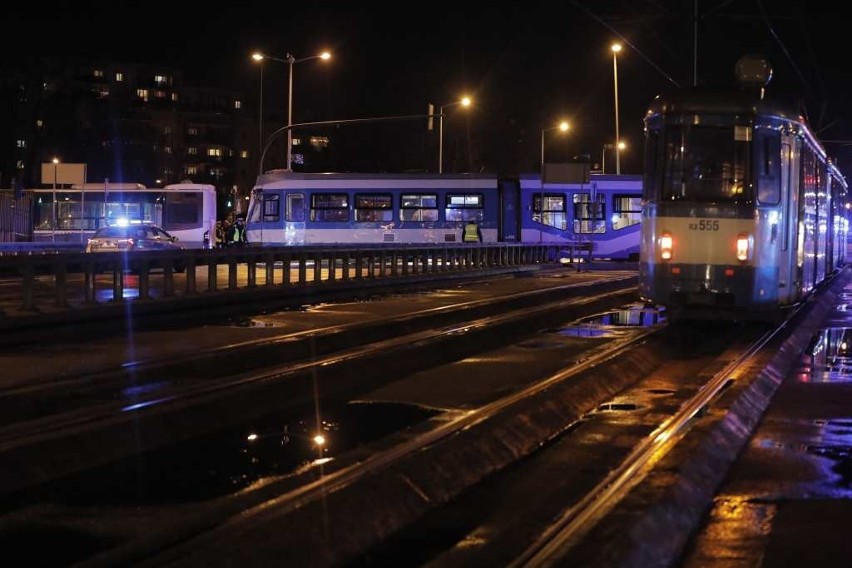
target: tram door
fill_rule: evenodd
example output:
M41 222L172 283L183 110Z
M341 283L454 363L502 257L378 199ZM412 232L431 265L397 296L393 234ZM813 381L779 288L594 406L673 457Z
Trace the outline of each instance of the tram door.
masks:
M500 181L499 190L499 206L498 241L503 242L520 242L521 219L520 216L520 181L516 179L505 179Z
M307 200L304 193L291 193L287 192L285 201L284 241L286 245L304 245L307 214Z

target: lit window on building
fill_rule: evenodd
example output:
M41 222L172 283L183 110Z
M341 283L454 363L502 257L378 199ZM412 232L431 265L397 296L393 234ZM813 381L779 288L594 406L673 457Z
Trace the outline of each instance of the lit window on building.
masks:
M187 133L188 135L192 135L194 136L199 134L199 131L197 127L188 127L187 129Z
M193 165L189 165L191 166L186 166L185 171L186 175L193 175L197 174L197 167Z
M171 95L171 99L174 103L175 102L178 100L178 96L177 93L172 93Z
M26 148L27 146L26 140L21 139L17 139L19 140L16 140L16 147L19 148Z
M37 129L38 128L42 128L43 126L43 121L40 119L39 118L36 122Z
M240 157L244 159L247 158L248 158L248 151L246 150L241 150L240 155Z
M197 155L198 151L199 150L195 147L190 147L187 149L187 153L190 155Z
M164 153L167 154L172 154L172 148L169 146L165 146L163 149Z
M164 134L168 135L172 133L172 127L167 125L168 126L164 126L163 131Z
M173 172L172 168L167 166L163 168L163 173L165 177L171 176L172 172Z
M207 155L213 157L221 157L222 155L222 149L220 148L208 148Z
M295 146L300 146L302 143L300 138L296 136L293 136L292 139L292 145Z
M326 136L311 136L309 139L309 144L312 148L319 149L328 147L329 143L329 138Z
M238 110L242 108L242 104L240 100L235 100L234 103L234 108Z
M124 74L121 72L117 72L115 75L115 81L118 82L123 82L124 80Z
M94 77L97 78L103 78L104 76L104 71L101 69L95 69L93 72Z
M155 75L154 77L154 81L156 84L165 85L170 83L168 82L170 82L168 77L163 75Z
M148 90L146 89L137 89L136 94L137 92L137 97L142 100L147 102L148 100Z

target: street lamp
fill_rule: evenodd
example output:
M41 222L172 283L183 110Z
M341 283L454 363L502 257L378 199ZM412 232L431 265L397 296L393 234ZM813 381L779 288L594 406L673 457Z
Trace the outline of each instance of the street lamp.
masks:
M288 64L289 68L288 77L288 103L287 126L287 153L286 170L291 170L292 162L292 126L293 86L294 64L315 59L329 60L332 55L328 52L324 52L320 54L297 59L296 57L289 53L283 58L279 58L260 53L253 54L252 57L255 61L262 61L266 59ZM261 122L262 120L262 107L261 109Z
M549 128L541 129L541 158L540 162L542 171L543 172L545 160L545 133L551 130L558 129L563 132L567 131L570 127L568 122L562 121L559 125Z
M613 54L614 92L615 124L615 139L616 145L615 149L616 165L616 174L620 176L620 145L619 122L618 97L618 85L617 62L617 54L621 51L622 47L619 43L615 43L610 47Z
M56 156L52 160L54 167L52 198L52 218L51 222L52 228L52 242L55 242L55 235L57 223L57 198L56 194L57 176L58 165L60 161Z
M439 143L438 166L438 172L439 174L443 172L443 108L458 105L466 107L470 106L471 102L470 98L465 96L461 100L445 104L439 105Z

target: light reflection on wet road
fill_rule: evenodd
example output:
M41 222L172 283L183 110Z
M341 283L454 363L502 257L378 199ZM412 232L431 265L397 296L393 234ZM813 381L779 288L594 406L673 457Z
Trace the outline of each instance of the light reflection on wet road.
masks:
M759 427L740 457L717 495L708 520L693 543L682 566L686 568L721 566L849 566L852 562L852 540L849 536L852 525L852 305L852 287L847 287L829 321L824 322L803 355L799 367L787 376L774 397Z

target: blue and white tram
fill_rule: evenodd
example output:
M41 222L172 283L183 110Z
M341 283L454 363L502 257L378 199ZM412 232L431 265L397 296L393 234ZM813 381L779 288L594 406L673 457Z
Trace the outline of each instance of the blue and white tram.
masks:
M98 227L120 223L149 222L160 226L190 248L202 247L205 243L204 234L208 231L213 234L217 217L216 190L213 185L188 183L169 184L162 188L149 188L139 183L86 183L65 188L25 190L32 193L33 242L76 242L85 243Z
M638 259L641 206L641 176L592 176L589 184L540 183L540 178L526 175L518 177L487 174L398 174L298 173L281 171L262 174L252 192L247 212L247 234L250 244L295 245L337 243L460 243L465 222L475 219L483 232L483 242L541 242L571 245L590 244L595 258Z
M646 164L639 275L640 295L644 301L667 306L671 320L708 319L744 320L753 319L779 320L787 308L800 302L816 286L845 263L848 224L844 207L848 184L798 111L766 100L761 87L727 92L695 90L653 102L645 117Z
M542 183L539 176L526 175L521 177L521 207L523 212L521 238L523 242L556 243L591 246L593 259L639 260L639 236L642 206L642 178L638 175L614 175L592 174L587 183Z
M430 243L461 242L463 226L472 218L479 224L485 242L500 241L500 184L496 175L462 174L397 174L305 173L279 171L262 174L252 191L246 216L248 242L255 244L298 245L328 243Z

